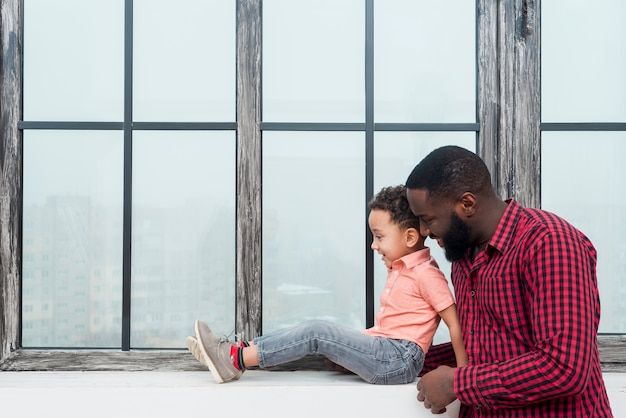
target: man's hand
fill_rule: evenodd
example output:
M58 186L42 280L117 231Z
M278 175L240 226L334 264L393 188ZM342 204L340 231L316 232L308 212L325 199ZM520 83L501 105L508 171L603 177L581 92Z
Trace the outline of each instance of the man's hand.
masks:
M440 414L446 412L446 406L453 402L456 398L454 391L454 377L455 369L448 366L440 366L421 377L417 384L417 397L418 401L423 402L425 407L431 409L432 414Z

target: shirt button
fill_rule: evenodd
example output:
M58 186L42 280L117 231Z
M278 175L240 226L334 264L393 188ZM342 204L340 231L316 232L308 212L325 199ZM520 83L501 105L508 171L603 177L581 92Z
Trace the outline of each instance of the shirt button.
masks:
M378 310L381 312L385 311L384 310L384 307L382 307Z
M473 298L475 296L475 292L473 289L470 293L470 294Z
M385 293L388 294L390 293L390 290L389 289L385 289Z
M399 275L399 271L395 270L397 271L394 271L394 275L397 276Z

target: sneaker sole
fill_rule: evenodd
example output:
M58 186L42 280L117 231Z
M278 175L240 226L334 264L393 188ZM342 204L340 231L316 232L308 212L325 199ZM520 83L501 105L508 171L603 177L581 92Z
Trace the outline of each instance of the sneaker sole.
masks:
M224 379L218 372L215 365L208 354L202 342L200 326L200 321L196 319L195 325L195 329L197 344L197 346L202 356L205 361L203 364L207 365L213 377L217 383L224 383Z
M210 367L205 363L204 357L198 346L196 337L192 336L188 336L187 339L187 345L188 349L194 357L195 358L203 365L208 368Z

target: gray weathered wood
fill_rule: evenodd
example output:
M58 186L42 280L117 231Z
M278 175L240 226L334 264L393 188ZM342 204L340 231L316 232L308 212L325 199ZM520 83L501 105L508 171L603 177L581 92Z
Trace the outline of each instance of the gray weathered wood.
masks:
M540 107L541 92L540 75L540 0L518 0L513 3L514 8L513 17L509 22L515 29L513 40L513 58L509 59L513 62L514 80L512 99L514 104L513 115L513 122L514 128L510 147L513 151L510 156L514 159L515 173L511 186L510 194L520 201L524 206L535 207L540 207L541 199L540 192L541 188L540 163L541 148L540 143L541 134L540 127L541 118Z
M208 370L187 351L130 351L94 350L20 350L0 364L0 371L201 371ZM312 355L298 361L267 369L272 370L292 371L299 370L327 370L322 356Z
M2 60L0 71L0 115L0 262L0 339L1 345L0 362L12 355L18 347L20 308L20 300L19 293L21 277L21 238L20 234L22 181L21 177L22 165L22 136L17 127L21 116L21 70L22 48L21 41L22 19L19 0L2 0L0 4L0 42L2 46Z
M478 152L488 164L497 193L503 198L513 197L525 206L540 207L540 52L540 24L539 1L529 0L478 0L478 36L478 103L480 127Z
M21 350L0 365L0 370L5 371L151 371L155 370L162 371L186 371L207 370L204 366L195 359L192 354L187 351L183 352L177 351L116 351L65 350Z
M262 257L261 214L261 133L260 129L261 109L261 0L237 0L237 186L237 209L236 302L237 309L236 318L236 330L246 339L251 339L261 334L261 272Z
M159 371L188 371L207 370L188 351L130 351L126 352L111 350L19 350L0 364L0 371ZM604 372L626 372L626 362L624 362L624 347L626 343L626 337L620 336L614 337L599 337L599 346L602 368ZM314 355L300 360L269 369L271 370L327 370L323 357Z
M603 372L626 372L626 336L600 336L598 340L600 356Z
M499 189L498 164L496 159L498 147L499 131L500 103L499 64L497 60L498 54L497 30L498 26L497 2L489 0L477 0L477 99L479 130L478 136L477 153L482 157L489 169L492 177L492 182L499 195L504 198Z

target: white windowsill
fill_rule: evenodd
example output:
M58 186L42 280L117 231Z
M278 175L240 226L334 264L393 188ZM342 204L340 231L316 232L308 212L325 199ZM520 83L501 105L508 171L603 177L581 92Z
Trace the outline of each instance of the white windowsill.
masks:
M30 417L47 416L53 412L67 418L130 417L183 417L216 416L223 413L258 416L316 418L323 416L385 416L434 417L416 398L415 384L388 386L367 384L355 376L321 371L304 371L286 372L253 370L246 372L239 381L216 385L208 371L158 372L91 371L87 372L0 372L0 402L5 410L13 416ZM626 410L626 373L604 373L607 388L614 412ZM458 402L449 411L438 417L457 417Z

